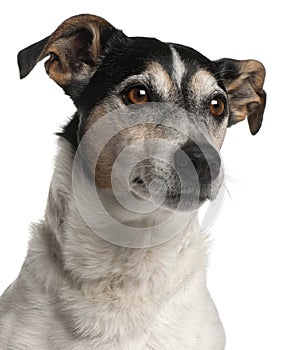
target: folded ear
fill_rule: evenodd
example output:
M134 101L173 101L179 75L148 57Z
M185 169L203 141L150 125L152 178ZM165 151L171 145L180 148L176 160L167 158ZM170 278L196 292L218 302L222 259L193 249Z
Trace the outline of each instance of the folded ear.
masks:
M39 61L49 55L49 59L45 62L45 68L48 75L70 95L77 95L87 83L94 73L99 62L107 40L114 32L119 32L110 24L102 18L91 15L79 15L70 18L63 22L51 35L40 41L20 51L18 55L18 62L21 79L27 76Z
M217 65L220 76L226 88L229 98L230 115L229 122L229 126L233 125L247 118L251 133L254 135L258 132L262 124L263 117L266 101L266 94L263 87L265 76L265 68L260 62L253 60L245 60L241 61L225 58L215 62Z

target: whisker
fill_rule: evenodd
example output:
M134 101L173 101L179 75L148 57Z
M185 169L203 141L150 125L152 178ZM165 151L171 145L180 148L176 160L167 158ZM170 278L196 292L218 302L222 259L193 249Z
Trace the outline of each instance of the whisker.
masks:
M225 182L224 182L222 186L223 186L231 201L233 201L233 199L230 192L228 187L227 186Z
M242 182L230 175L226 174L225 175L225 180L227 180L232 183L237 183L241 185L242 183Z

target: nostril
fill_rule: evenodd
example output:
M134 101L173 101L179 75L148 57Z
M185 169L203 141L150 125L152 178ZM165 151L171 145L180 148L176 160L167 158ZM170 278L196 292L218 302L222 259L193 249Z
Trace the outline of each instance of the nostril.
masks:
M212 177L211 178L211 173L210 169L207 164L205 166L201 167L200 171L198 173L199 179L201 182L202 183L209 183L211 181Z
M198 174L199 174L199 178L201 182L206 183L210 182L216 179L219 173L220 169L220 162L217 160L213 161L206 162L208 161L203 162L200 170Z
M140 185L144 184L144 181L139 177L135 177L132 182L136 184L142 184Z
M200 170L199 169L199 160L194 158L195 159L191 159L191 161L196 171Z
M189 159L188 155L184 153L180 150L178 151L176 151L174 157L175 167L180 169L182 168L186 168L188 164L189 160L187 159Z
M192 164L198 176L198 180L202 183L208 183L216 179L219 173L221 164L220 156L213 146L207 143L203 143L200 145L198 145L193 142L188 141L184 146L183 144L182 150L188 158ZM186 168L186 173L188 170Z

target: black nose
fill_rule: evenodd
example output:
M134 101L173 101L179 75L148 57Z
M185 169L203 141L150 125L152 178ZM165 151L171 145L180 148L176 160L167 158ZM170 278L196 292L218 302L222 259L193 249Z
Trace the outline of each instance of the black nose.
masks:
M192 141L189 141L183 145L180 150L176 150L174 157L174 163L176 170L177 170L186 177L188 176L191 169L188 165L189 161L187 160L189 159L193 166L198 176L199 182L205 184L215 180L219 173L221 164L221 160L219 155L213 146L207 143L200 144L198 145Z

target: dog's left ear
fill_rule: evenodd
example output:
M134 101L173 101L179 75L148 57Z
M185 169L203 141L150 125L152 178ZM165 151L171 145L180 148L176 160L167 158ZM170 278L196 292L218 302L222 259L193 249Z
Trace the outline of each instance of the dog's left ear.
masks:
M63 22L51 35L40 41L20 51L18 55L18 62L21 79L27 76L39 61L49 55L49 59L45 63L45 68L48 75L72 97L76 96L88 82L94 73L102 55L107 41L114 33L120 32L109 23L101 17L90 15L79 15L70 18Z
M263 117L266 101L266 94L263 87L265 76L265 68L261 63L255 60L245 60L241 61L225 58L215 62L217 65L220 76L226 88L229 98L230 115L229 122L229 126L233 125L247 118L251 133L254 135L258 132L262 124Z

